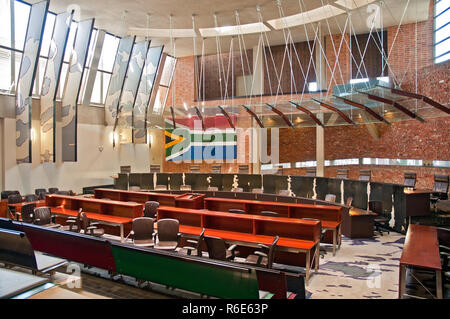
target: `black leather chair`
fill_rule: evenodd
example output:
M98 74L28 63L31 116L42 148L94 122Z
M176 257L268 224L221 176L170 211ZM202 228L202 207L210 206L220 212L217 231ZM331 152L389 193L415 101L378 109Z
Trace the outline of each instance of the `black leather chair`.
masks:
M80 221L81 229L83 229L84 233L84 234L93 236L98 237L104 236L105 230L97 227L100 223L96 222L91 222L89 218L86 216L85 212L80 212Z
M238 254L235 250L238 245L232 245L228 247L225 242L222 238L216 237L205 236L204 239L207 247L209 258L212 259L226 261L233 261Z
M306 176L315 177L316 175L316 168L307 168L306 171Z
M37 195L33 194L27 194L29 195L25 195L24 198L24 202L29 202L38 201L38 199L39 199Z
M449 177L450 176L446 175L435 174L434 177L434 184L431 197L431 201L435 203L439 200L447 200L448 198L449 184Z
M69 225L62 226L61 225L60 230L75 232L80 232L81 228L81 216L82 208L79 208L78 212L76 217L70 216L66 221L66 223Z
M46 189L44 188L37 188L39 189L35 189L35 195L39 196L40 193L47 193Z
M185 254L188 255L195 255L201 257L202 257L202 246L204 238L205 228L203 228L197 240L188 239L187 242L193 245L194 246L185 246L180 249L179 253Z
M389 230L387 230L387 226L385 225L390 221L385 217L383 215L383 205L382 201L375 200L371 200L370 202L369 200L369 210L377 214L378 215L374 217L374 221L375 231L378 231L382 236L383 234L382 229L384 229L389 235Z
M30 203L22 206L21 213L20 213L22 221L26 223L30 223L33 224L34 222L34 209L36 208L36 204L34 203Z
M154 246L154 238L156 234L154 230L154 224L155 220L153 218L145 217L139 217L134 219L133 220L132 225L132 229L130 233L127 237L131 236L133 240L133 245L141 247L150 247Z
M52 222L52 217L50 208L45 206L43 207L38 207L34 209L34 224L39 225L44 227L55 228L59 228L61 225Z
M153 201L147 201L146 203L145 201L144 212L144 217L156 218L157 216L157 209L159 206L159 202Z
M57 188L49 188L49 193L52 194L56 193L59 189Z
M16 218L16 210L14 206L9 206L9 204L13 204L22 203L23 201L22 196L19 194L14 193L8 196L8 209L10 213L11 218Z
M337 170L337 174L336 178L341 179L347 179L348 177L348 171L350 170L346 169L339 169Z
M410 188L415 189L416 181L416 173L414 172L405 172L404 175L404 180L403 185L406 187Z
M360 170L359 180L362 181L370 181L371 179L371 170Z
M248 255L246 258L245 263L263 267L271 269L272 267L278 240L279 240L279 236L275 236L274 240L270 246L269 246L262 244L258 244L262 249L264 251L255 251L254 254Z
M168 219L162 219L158 220L157 225L157 235L158 241L155 243L154 248L164 250L174 250L178 247L181 234L179 232L179 221L175 219L171 219L167 218Z

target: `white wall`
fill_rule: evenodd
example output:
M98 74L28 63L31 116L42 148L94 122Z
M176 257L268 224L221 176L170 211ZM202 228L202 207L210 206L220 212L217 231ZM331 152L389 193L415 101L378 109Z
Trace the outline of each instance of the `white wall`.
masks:
M5 118L3 128L4 143L3 147L5 171L4 177L5 185L4 189L11 190L18 190L23 194L34 193L34 189L41 188L57 187L61 190L72 190L77 193L82 193L82 187L106 184L114 184L111 176L118 173L121 165L131 165L133 172L149 172L149 145L119 145L113 150L111 138L112 127L95 124L78 124L78 162L61 162L60 133L60 122L57 122L56 141L57 162L41 164L39 158L39 134L34 134L35 138L32 143L32 163L16 165L15 156L15 119ZM39 120L33 119L32 126L35 133L39 132ZM103 151L99 152L99 146L103 146Z

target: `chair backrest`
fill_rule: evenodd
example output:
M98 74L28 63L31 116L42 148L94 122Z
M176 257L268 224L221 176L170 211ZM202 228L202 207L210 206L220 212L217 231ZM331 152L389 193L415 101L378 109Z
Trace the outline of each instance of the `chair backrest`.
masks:
M205 236L204 239L205 242L207 247L209 258L212 259L225 261L226 259L226 249L227 249L225 241L222 238L216 237Z
M336 195L332 194L326 194L325 199L325 201L332 202L336 202Z
M207 190L210 191L218 191L218 187L214 186L208 186Z
M443 175L435 174L434 177L434 181L433 192L446 193L448 192L449 188L449 176L447 175Z
M270 247L268 254L268 259L267 268L272 268L274 258L276 249L277 247L277 243L279 239L279 236L276 236Z
M306 171L306 176L308 176L315 177L316 175L316 168L307 168Z
M230 190L233 192L243 192L243 188L237 187L235 187Z
M146 203L145 201L144 213L144 217L155 218L157 214L157 209L159 206L159 202L155 201L147 201Z
M416 182L416 173L414 172L405 172L404 175L404 181L403 185L407 187L414 188L415 188Z
M127 165L129 166L120 166L120 173L131 173L131 166Z
M167 186L165 185L156 185L155 190L167 190Z
M278 195L283 196L290 196L290 191L288 190L280 190L278 193Z
M371 179L371 170L360 170L359 180L364 181L370 181Z
M369 210L373 212L378 214L382 214L383 210L383 205L382 201L376 200L371 200L373 201L369 201Z
M27 194L29 195L25 195L24 198L24 202L29 202L36 201L38 200L38 196L37 196L34 194Z
M79 211L79 228L80 230L83 229L85 234L87 234L87 227L89 227L90 223L90 219L87 217L85 212L81 211Z
M36 208L36 204L34 203L30 203L28 204L24 204L22 207L21 213L22 221L26 223L33 223L34 221L34 209Z
M241 174L248 174L249 172L249 165L245 164L243 165L239 165L238 168L238 173Z
M212 165L211 173L221 173L221 165Z
M353 197L348 197L346 201L346 206L351 206L353 202Z
M38 207L34 209L34 219L36 224L39 225L43 225L50 224L51 222L51 211L49 207L44 206L42 207ZM35 221L38 219L39 219L39 221Z
M45 188L40 188L42 189L37 188L39 189L35 189L35 195L39 196L41 192L42 193L46 193L47 192Z
M279 214L275 212L271 211L261 211L260 215L261 214L263 216L278 217L279 217Z
M190 172L193 173L200 173L200 165L190 165Z
M23 201L22 198L22 196L17 194L13 194L8 196L8 202L9 204L20 203Z
M243 210L239 209L229 209L229 213L240 214L245 214L247 213Z
M56 193L59 189L55 187L56 188L49 188L49 193L52 194Z
M12 195L13 193L12 191L6 190L7 191L2 191L1 194L1 198L2 200L7 199L8 199L9 195Z
M139 191L142 189L138 186L130 186L129 189L131 191Z
M177 241L178 239L179 227L179 221L175 219L171 219L167 218L169 219L161 219L157 221L158 237L159 241Z
M341 179L347 179L348 177L348 169L338 169L337 172L336 178Z
M188 191L192 190L192 189L191 185L180 185L180 190L188 190Z
M262 194L263 193L263 189L261 188L253 188L252 191L252 193L258 193Z
M145 217L140 217L133 219L132 225L132 229L134 233L134 239L137 240L144 240L151 239L153 238L154 226L154 220L153 218Z
M150 173L159 173L161 171L160 166L159 164L151 164L150 167Z

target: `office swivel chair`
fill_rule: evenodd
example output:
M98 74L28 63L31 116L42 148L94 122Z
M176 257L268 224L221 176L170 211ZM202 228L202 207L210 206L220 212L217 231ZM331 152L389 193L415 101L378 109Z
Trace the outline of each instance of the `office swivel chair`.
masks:
M280 190L278 193L278 195L283 196L290 196L290 191L288 190Z
M373 201L369 201L369 210L377 214L378 215L374 217L374 221L375 231L378 231L382 236L383 234L382 229L384 229L389 235L389 231L386 229L386 225L389 221L387 218L383 216L383 208L382 201L372 200Z
M279 217L279 214L275 212L271 211L261 211L260 215L261 214L263 216L275 217Z
M104 235L105 233L104 229L96 227L101 223L95 222L91 222L84 212L80 212L80 221L81 227L86 235L92 235L90 236L100 237Z
M261 194L263 193L263 189L261 188L253 188L252 191L252 193Z
M258 244L258 246L260 246L263 251L255 251L254 254L248 255L246 258L245 263L263 267L271 269L272 267L278 240L279 240L279 236L275 236L274 240L270 246L269 246L262 244Z
M195 255L201 257L202 257L202 246L204 238L205 228L202 228L202 230L197 240L188 239L187 242L193 245L194 246L186 246L182 247L179 253L190 255Z
M155 243L154 248L164 250L174 250L177 248L181 234L179 232L179 221L175 219L160 219L157 223L157 235L158 241Z
M443 175L435 174L434 177L434 184L431 197L431 202L435 203L439 200L447 200L448 198L449 184L449 176L447 175Z
M17 194L15 193L8 196L8 205L11 204L23 203L22 196L19 194ZM13 206L8 206L11 218L13 218L13 220L16 216L16 208Z
M156 185L155 190L167 190L167 186L165 185Z
M307 168L306 171L306 176L315 177L316 175L316 168Z
M43 199L45 199L45 194L47 194L47 193L46 189L40 188L36 189L35 190L35 195L39 197L38 198L42 200Z
M361 181L370 181L371 179L371 170L360 170L360 174L359 179Z
M218 191L219 190L218 187L214 186L208 186L207 191Z
M49 193L52 194L56 193L59 189L55 187L56 188L49 188Z
M180 190L187 191L191 191L192 189L191 185L180 185Z
M59 228L61 225L52 222L52 217L50 208L45 206L43 207L38 207L34 209L34 224L50 228Z
M243 188L237 187L235 187L230 190L233 192L243 192Z
M443 282L444 288L449 288L450 280L450 268L449 264L450 254L450 229L445 228L441 227L436 227L438 237L439 247L443 277Z
M34 224L34 209L36 208L36 204L34 203L30 203L22 206L21 215L22 222Z
M200 173L200 165L191 165L190 168L190 173Z
M404 180L403 185L410 188L415 189L416 181L416 173L414 172L405 172L404 175Z
M147 217L139 217L132 220L132 229L126 239L131 236L133 241L133 245L140 247L150 247L154 246L154 238L156 234L154 230L154 219Z
M212 165L212 168L211 173L215 173L220 174L221 172L221 165Z
M348 177L348 171L350 170L346 169L339 169L337 170L337 174L336 178L341 179L347 179Z
M238 245L232 245L227 247L225 242L222 238L205 236L204 239L207 247L209 258L212 259L226 261L232 261L239 253L235 250Z
M140 191L141 190L140 186L130 186L129 189L131 191Z
M330 202L336 202L336 195L332 194L326 194L325 199L325 201Z
M24 202L30 202L37 201L38 199L38 197L34 194L28 194L24 196Z
M159 202L155 201L147 201L146 203L145 201L144 214L143 212L144 217L155 218L157 217L157 210L160 205L159 206Z
M160 170L160 165L158 164L151 164L150 167L150 173L160 173L161 169Z
M69 225L61 226L59 229L61 230L73 232L80 232L81 228L81 216L82 208L79 208L78 212L76 217L70 216L66 221L66 223Z

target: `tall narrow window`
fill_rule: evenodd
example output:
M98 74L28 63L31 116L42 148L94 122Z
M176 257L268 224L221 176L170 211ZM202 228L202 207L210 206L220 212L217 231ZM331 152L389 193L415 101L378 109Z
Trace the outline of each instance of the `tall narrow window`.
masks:
M450 59L450 0L435 0L434 21L434 62L439 63L447 61Z

